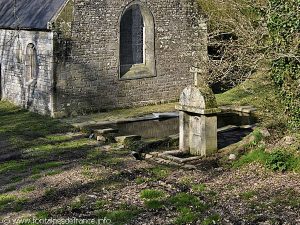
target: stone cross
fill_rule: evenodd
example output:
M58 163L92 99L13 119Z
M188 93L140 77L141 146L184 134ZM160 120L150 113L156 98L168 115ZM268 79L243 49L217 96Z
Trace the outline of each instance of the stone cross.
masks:
M197 67L191 67L190 70L190 72L194 74L194 84L196 87L200 87L201 83L202 80L201 75L201 74L205 73L203 72L205 71Z

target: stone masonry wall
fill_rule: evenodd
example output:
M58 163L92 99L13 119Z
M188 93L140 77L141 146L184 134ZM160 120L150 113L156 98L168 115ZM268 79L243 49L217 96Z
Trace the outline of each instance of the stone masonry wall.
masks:
M8 100L18 105L33 111L43 114L52 114L52 106L51 93L52 81L53 44L53 36L52 32L32 31L18 30L20 31L2 29L0 32L0 41L1 87L1 95L2 99ZM27 57L26 53L26 49L29 44L33 44L36 54L36 64L34 64L36 73L36 79L32 82L26 78L27 69L26 64Z
M153 14L155 27L155 43L156 77L125 80L119 79L119 46L120 18L125 7L132 2L128 0L70 0L66 9L57 20L56 29L57 33L55 51L56 64L55 71L55 81L56 85L54 102L55 116L77 115L87 112L142 105L159 103L178 100L181 90L193 82L193 75L190 71L191 67L197 64L202 68L206 66L207 56L207 33L205 20L198 14L196 0L141 0L140 4L146 5ZM60 29L60 23L68 29ZM75 6L70 14L71 4ZM64 22L62 18L68 18Z

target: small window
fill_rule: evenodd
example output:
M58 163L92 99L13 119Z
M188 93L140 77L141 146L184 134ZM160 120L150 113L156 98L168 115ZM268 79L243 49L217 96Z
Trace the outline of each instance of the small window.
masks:
M21 63L22 61L22 48L21 43L18 39L16 46L16 57L17 63Z
M149 9L144 6L140 4L135 3L128 6L121 16L120 25L120 59L120 79L134 79L138 78L151 77L156 75L155 70L154 43L154 19Z
M34 45L33 44L29 44L27 47L26 52L26 64L25 62L26 68L26 81L29 81L37 79L37 58L36 49Z

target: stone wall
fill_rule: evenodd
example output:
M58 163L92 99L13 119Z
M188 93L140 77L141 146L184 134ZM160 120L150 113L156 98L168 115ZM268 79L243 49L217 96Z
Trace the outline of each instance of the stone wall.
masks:
M143 77L139 79L120 79L119 68L119 52L120 20L126 6L133 2L128 0L70 0L68 4L58 17L54 26L57 34L55 38L55 81L56 85L54 102L55 116L74 115L88 112L141 105L152 104L177 100L182 89L193 82L193 75L189 72L191 67L197 64L201 67L205 67L207 59L207 33L205 21L198 13L198 8L194 0L147 0L135 1L150 10L154 18L154 32L156 73L151 77Z
M2 99L8 100L18 105L33 111L43 114L52 114L52 102L51 91L53 76L53 70L52 66L53 62L53 36L52 32L32 31L19 30L21 31L1 29L0 32L0 59L1 69L0 73L1 77L1 95ZM34 47L33 52L35 54L29 57L28 46ZM31 78L31 72L33 77Z

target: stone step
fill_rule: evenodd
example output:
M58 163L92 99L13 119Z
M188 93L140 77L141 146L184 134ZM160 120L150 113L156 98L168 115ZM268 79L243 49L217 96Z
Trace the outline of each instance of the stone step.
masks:
M125 145L127 145L133 142L139 141L141 140L141 136L137 135L129 135L125 136L119 136L115 137L115 141L120 144Z
M104 129L98 129L94 130L94 133L97 135L102 135L114 133L118 133L118 129L108 128Z

